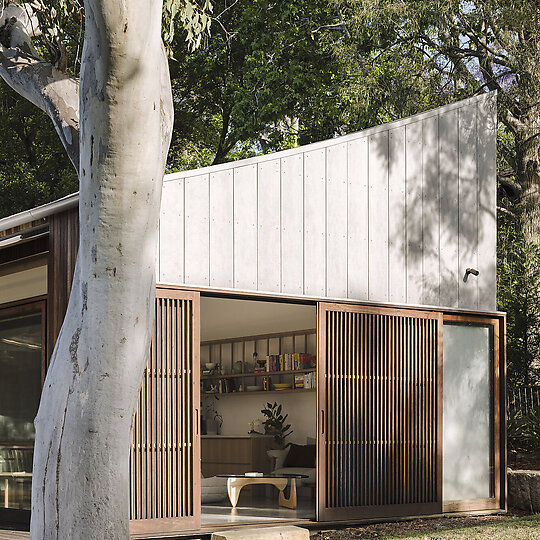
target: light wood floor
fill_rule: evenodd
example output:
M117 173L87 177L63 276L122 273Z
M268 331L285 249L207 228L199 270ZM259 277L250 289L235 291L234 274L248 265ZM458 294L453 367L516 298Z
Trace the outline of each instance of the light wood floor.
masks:
M277 503L277 497L267 497L253 498L249 497L243 498L241 494L239 502L236 508L232 508L228 499L220 503L208 504L202 506L201 518L201 526L206 527L212 525L224 525L244 523L296 521L301 520L309 520L315 518L315 505L314 501L308 498L298 498L298 505L296 509L291 509L280 507Z

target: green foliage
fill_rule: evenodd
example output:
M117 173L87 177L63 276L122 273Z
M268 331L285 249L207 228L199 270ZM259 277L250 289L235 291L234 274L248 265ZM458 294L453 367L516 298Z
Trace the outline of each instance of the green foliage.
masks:
M540 409L536 409L524 415L521 411L516 411L508 416L507 421L507 438L508 450L512 452L526 453L537 452L540 448Z
M77 0L32 0L30 5L38 19L41 33L34 38L34 46L46 59L61 70L77 75L80 67L80 57L84 32L84 2ZM171 44L175 36L176 21L179 21L178 28L185 33L185 40L190 50L195 50L200 44L205 35L209 35L212 19L213 6L211 0L163 0L163 13L162 36L168 51L171 52Z
M191 52L200 46L203 36L209 34L212 18L213 6L210 0L203 0L200 6L198 2L190 0L163 0L163 39L170 55L172 51L171 47L175 34L175 20L178 16L182 26L186 33L185 40Z
M169 170L177 170L197 164L205 165L291 147L330 137L340 131L342 108L339 91L342 76L341 65L321 40L320 28L334 21L335 14L323 0L278 2L263 0L228 2L220 0L214 2L213 34L194 52L184 42L176 40L173 46L174 61L170 63L175 105L175 125L169 160ZM206 151L211 150L212 160ZM186 156L185 148L191 147Z
M427 0L423 2L396 2L392 0L332 0L343 23L327 33L327 38L335 52L349 67L351 77L344 82L344 91L351 106L351 125L354 125L354 115L379 121L394 119L489 90L498 90L498 113L504 132L503 160L516 171L518 182L525 182L524 172L534 170L538 175L538 134L540 71L538 56L540 41L540 11L535 3L528 0L501 2L493 0Z
M4 84L0 88L0 133L2 134L0 148L0 217L2 217L37 206L77 191L78 187L78 179L53 126L48 117L34 106Z
M393 0L332 0L342 22L326 32L326 39L333 51L348 68L349 77L343 81L343 98L347 105L349 119L346 130L353 130L402 117L490 90L497 90L499 127L498 138L499 205L505 213L499 215L498 288L499 308L508 312L508 376L510 385L539 380L540 312L539 290L540 286L540 222L538 218L540 173L539 129L540 105L539 95L540 81L540 11L537 3L526 0L503 2L492 0L428 0L421 2L397 2Z
M263 423L265 430L265 434L273 436L276 442L280 448L285 447L285 439L293 433L290 424L285 424L288 414L282 416L282 405L275 402L273 404L267 403L267 407L261 410L266 419Z
M510 209L499 213L498 224L498 258L497 273L498 309L507 312L507 378L509 386L540 384L540 248L535 244L526 240L518 216L511 210L518 211L516 207L505 200Z
M2 135L0 149L0 217L8 215L37 206L77 191L78 180L54 129L47 116L13 91L3 83L0 87L0 128ZM42 32L34 38L33 43L38 53L61 70L78 77L84 32L84 5L77 0L34 0L30 5L37 17ZM186 46L192 49L200 43L201 36L209 31L212 6L209 0L205 0L201 8L190 0L166 0L164 4L164 20L170 23L162 29L165 40L171 40L174 34L169 29L176 15L179 20L178 27L182 30L186 29Z

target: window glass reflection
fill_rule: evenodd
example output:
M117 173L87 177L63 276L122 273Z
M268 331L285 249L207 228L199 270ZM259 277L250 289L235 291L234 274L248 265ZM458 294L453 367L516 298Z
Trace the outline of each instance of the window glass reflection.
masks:
M34 314L0 320L0 410L0 505L7 508L30 509L33 448L35 434L33 421L38 409L41 386L42 326L41 314Z

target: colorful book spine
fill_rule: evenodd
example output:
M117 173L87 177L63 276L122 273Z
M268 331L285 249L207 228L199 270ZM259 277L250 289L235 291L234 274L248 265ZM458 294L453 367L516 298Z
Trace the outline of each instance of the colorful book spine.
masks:
M279 355L270 355L266 356L266 366L265 371L271 372L280 371L289 371L309 369L316 367L316 357L310 354L304 353L286 353Z

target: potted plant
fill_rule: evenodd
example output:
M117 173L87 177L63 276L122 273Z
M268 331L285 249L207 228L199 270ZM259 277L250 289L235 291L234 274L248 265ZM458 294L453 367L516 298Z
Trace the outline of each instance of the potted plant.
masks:
M290 424L285 424L288 414L284 415L282 413L282 405L275 402L273 404L267 403L267 407L261 410L262 414L267 418L263 423L266 435L271 435L280 449L286 448L289 444L285 444L285 439L293 433Z
M217 411L215 406L213 402L207 402L205 407L203 410L203 414L201 420L201 430L203 434L214 435L219 435L221 431L221 427L223 422L223 418ZM217 396L214 396L217 401Z

